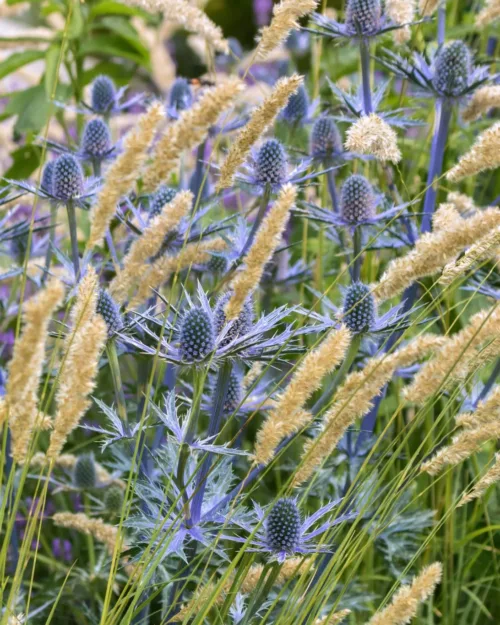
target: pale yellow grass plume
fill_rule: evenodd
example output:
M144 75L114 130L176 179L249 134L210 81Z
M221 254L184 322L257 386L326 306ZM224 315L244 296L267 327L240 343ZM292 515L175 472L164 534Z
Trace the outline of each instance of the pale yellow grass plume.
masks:
M94 272L90 272L80 286L76 302L71 314L72 328L65 341L65 351L56 398L57 408L47 456L53 460L60 452L68 436L77 425L87 410L91 402L88 398L94 388L100 355L106 340L107 332L105 320L94 310L97 297L97 283Z
M52 315L64 298L64 288L62 283L55 279L51 279L45 288L25 304L23 313L24 327L21 336L15 341L12 359L9 364L9 373L6 388L6 398L8 417L12 438L12 455L15 462L24 462L32 433L37 421L38 413L38 390L43 370L48 329Z
M186 618L193 617L195 610L201 608L213 598L218 586L212 582L207 584L195 592L193 596L169 622L184 622ZM311 562L302 558L289 558L282 565L275 583L277 586L281 586L294 577L296 577L315 569L311 566ZM250 567L237 590L244 594L249 594L254 591L262 575L264 568L263 564L258 564ZM224 584L215 598L214 605L222 605L233 584L234 576L230 576Z
M448 264L445 268L439 282L444 285L449 285L457 278L464 275L480 262L490 259L495 258L500 250L500 226L481 239L467 250L464 255L457 262Z
M498 337L500 333L500 306L496 306L478 313L472 317L468 325L459 332L448 338L445 344L432 360L428 361L415 376L412 384L405 389L404 393L407 400L413 402L422 403L437 392L448 386L457 379L466 375L470 368L472 360L479 348L487 341Z
M222 252L227 247L227 243L222 237L210 240L186 244L175 256L164 256L153 263L143 277L140 283L136 294L130 304L132 308L138 306L146 300L151 294L151 290L157 288L166 281L173 275L178 273L182 270L190 267L194 264L200 264L208 262L210 260L212 253Z
M368 361L363 369L349 374L343 384L334 395L332 407L327 411L323 418L320 431L316 439L309 439L304 447L300 465L294 476L294 486L305 482L335 449L345 432L358 418L363 416L371 409L373 400L380 392L384 385L389 382L398 368L411 365L436 350L441 348L444 342L442 337L431 335L422 335L392 354L373 357Z
M351 614L351 610L345 609L328 616L317 619L315 625L337 625L343 621Z
M374 113L367 116L362 116L358 121L351 125L347 131L346 136L345 148L350 151L361 154L370 155L383 162L389 161L396 163L400 161L402 156L397 144L397 136L394 130L381 118Z
M166 235L177 227L181 221L187 214L193 202L193 194L189 191L184 191L177 194L170 203L163 207L162 212L154 218L141 235L132 245L124 260L123 268L112 281L109 288L112 295L117 302L123 303L126 299L131 287L142 279L144 273L147 269L147 261L160 251Z
M447 203L452 204L457 211L462 215L474 213L477 209L473 199L468 195L456 192L450 192L447 196Z
M472 490L468 494L463 496L458 505L461 506L481 497L488 489L492 485L500 482L500 453L495 454L495 462L491 468L486 473L474 486Z
M426 17L432 15L437 9L439 5L442 0L419 0L419 10L422 15Z
M413 250L404 256L392 261L374 288L374 294L378 300L384 301L400 293L415 281L423 277L435 274L447 264L452 261L466 248L470 246L492 229L500 226L500 210L493 208L488 208L466 219L458 219L454 205L444 204L438 208L435 219L439 221L440 226L436 232L424 233L417 242Z
M149 108L138 120L135 128L130 131L125 137L123 151L106 172L103 187L98 196L96 205L92 208L91 217L91 228L89 238L87 242L87 250L101 243L114 216L119 200L131 190L135 182L140 176L140 171L147 155L147 150L153 139L159 123L164 117L164 108L161 102L155 102Z
M484 8L478 15L476 19L476 26L483 27L489 26L500 19L500 0L487 0Z
M229 108L244 88L244 84L240 79L234 77L225 79L214 88L206 90L196 104L191 108L183 112L180 118L168 126L156 145L153 154L153 161L146 171L143 178L145 190L152 191L159 185L167 179L177 166L183 151L193 149L202 142L211 126L215 124L221 114Z
M471 427L476 428L496 420L500 420L500 385L496 385L492 390L486 399L479 403L475 411L471 413L464 413L459 415L456 419L457 424L466 427Z
M251 148L263 133L272 125L278 114L286 104L290 96L295 93L303 81L303 77L295 74L290 77L285 77L280 79L271 93L258 108L254 109L250 119L232 143L228 154L221 167L218 185L218 190L231 187L237 168L244 163Z
M227 320L232 320L238 317L248 296L258 287L266 265L270 261L275 250L280 243L282 233L288 220L290 212L294 205L298 191L293 184L286 184L282 188L276 201L264 219L247 254L244 259L244 265L240 272L234 277L230 284L231 296L225 308Z
M468 458L478 451L484 443L500 438L500 422L486 424L474 429L466 429L453 438L451 444L439 450L435 456L428 461L422 464L421 471L434 475L438 473L447 465L455 466Z
M268 55L285 41L290 31L299 28L298 20L313 12L317 7L319 0L282 0L278 4L274 5L273 12L273 16L270 25L263 28L260 34L255 54L255 58L261 60L265 59Z
M471 150L461 157L457 165L448 172L446 176L449 181L457 182L465 178L479 173L483 171L498 168L500 165L500 122L498 122L482 133L472 147Z
M8 408L7 403L4 396L3 396L1 397L0 398L0 426L2 426L4 422L8 421L7 420L8 414Z
M225 54L228 54L230 50L228 42L224 37L221 29L199 8L189 3L185 0L125 0L127 4L141 7L152 12L161 12L166 20L168 20L180 26L186 30L197 34L203 37L216 50Z
M259 362L253 362L252 366L243 379L242 384L242 388L246 389L250 388L254 383L261 375L263 370L263 365Z
M385 7L385 13L393 22L404 27L393 31L393 35L395 42L401 44L409 40L411 36L411 30L408 24L414 21L416 4L415 0L386 0Z
M314 351L308 352L295 372L286 388L277 399L275 406L258 432L254 455L255 461L260 464L266 464L272 459L275 449L283 439L298 431L310 422L312 415L304 409L305 403L321 385L324 376L331 372L342 362L351 339L350 331L344 325L338 330L332 330L329 334Z
M367 625L407 625L417 614L419 605L432 596L442 577L442 567L441 563L437 562L424 568L417 577L415 577L410 585L405 585L400 588L393 598L391 604L377 613L368 621Z
M74 529L87 535L91 535L98 541L105 545L109 554L113 555L118 538L118 528L112 525L105 523L101 518L91 518L83 513L75 513L64 512L54 514L52 518L54 522L57 526L70 529Z
M472 98L463 112L462 117L465 122L470 122L478 119L483 115L487 114L491 109L500 107L500 85L489 85L480 88L475 92Z

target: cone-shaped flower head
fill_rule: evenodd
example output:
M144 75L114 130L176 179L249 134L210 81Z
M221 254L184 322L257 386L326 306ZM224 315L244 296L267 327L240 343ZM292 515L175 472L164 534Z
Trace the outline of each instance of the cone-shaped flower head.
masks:
M362 34L368 34L376 31L379 27L382 14L381 4L380 0L348 0L346 11L346 17L345 22L347 27L354 32L358 32Z
M231 327L229 328L222 341L220 346L225 346L237 338L249 332L253 325L254 313L253 302L250 296L245 302L242 310L238 318L234 319L231 323ZM214 322L216 334L220 334L226 323L225 307L232 295L231 291L227 291L218 300L214 310Z
M163 207L167 204L172 201L177 194L178 190L166 185L161 185L154 195L151 196L149 207L149 212L152 218L158 215L162 212Z
M283 146L277 139L268 139L261 147L258 153L256 163L256 177L259 183L264 184L268 183L275 185L280 185L284 183L287 173L287 156Z
M300 536L301 520L299 510L294 499L284 498L277 501L271 510L267 518L266 526L267 540L270 549L276 552L285 552L289 554L295 553L299 544Z
M346 290L343 307L343 321L348 328L354 333L359 333L368 330L375 320L376 312L375 300L368 286L360 282L355 282Z
M120 486L116 485L112 485L106 490L104 498L104 505L107 512L112 515L116 516L120 515L121 510L123 502L123 491Z
M371 185L365 177L360 175L351 175L345 182L342 188L341 195L341 211L343 219L348 223L354 225L374 217L376 212L376 197Z
M97 118L89 121L85 127L82 139L82 149L84 153L92 158L99 159L106 155L110 150L112 146L111 134L107 124L101 119Z
M52 193L53 177L55 161L49 161L44 167L42 175L41 184L41 189L49 193Z
M311 145L310 149L311 155L316 157L323 156L330 156L343 151L342 139L335 121L332 116L324 116L318 118L314 124L311 135Z
M471 54L466 44L460 41L452 41L443 47L437 56L435 63L434 79L433 81L435 89L441 94L445 96L455 96L459 95L468 87L471 70Z
M219 255L212 255L207 265L208 270L216 274L221 274L225 272L228 268L228 260L225 256Z
M309 104L309 97L306 89L302 83L294 94L292 94L288 100L287 104L283 109L281 115L284 120L291 124L296 124L304 120L308 116Z
M181 356L184 361L191 362L201 360L215 348L215 337L213 323L211 317L205 310L201 308L193 308L187 312L181 322L180 335L179 339Z
M73 482L76 487L82 489L89 489L95 487L97 479L95 462L93 454L89 454L87 455L83 455L78 458L74 467L73 478Z
M242 378L239 372L233 370L230 375L229 381L223 408L223 414L230 415L236 411L240 404L243 396Z
M61 201L68 201L79 196L83 193L84 182L82 169L80 164L75 157L69 154L63 154L56 159L54 163L52 186L52 194Z
M93 81L91 92L91 104L92 108L95 112L103 114L109 112L115 103L116 95L116 91L114 83L108 76L100 75Z
M99 293L98 299L96 307L96 312L102 316L105 320L109 336L121 330L124 324L120 309L118 305L107 290L101 289Z
M191 86L185 78L177 78L174 82L170 90L169 97L169 108L175 111L183 111L189 109L193 103L193 94Z

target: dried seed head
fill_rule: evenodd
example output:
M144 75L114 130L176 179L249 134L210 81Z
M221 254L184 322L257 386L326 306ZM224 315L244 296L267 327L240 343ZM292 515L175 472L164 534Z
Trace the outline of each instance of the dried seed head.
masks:
M112 515L115 516L121 515L120 514L123 502L123 490L117 484L112 485L106 490L104 498L104 505L107 512Z
M333 117L329 116L325 116L317 119L312 130L310 151L312 156L331 156L342 152L343 148L341 136Z
M111 135L108 126L103 120L97 118L89 121L85 127L82 139L82 150L93 158L99 158L104 156L111 149L112 145Z
M229 329L226 333L220 345L225 346L237 338L249 332L253 324L254 314L253 301L250 296L245 302L239 317L233 320ZM218 300L214 310L214 322L216 335L219 335L226 324L226 317L225 308L233 293L229 291L222 295Z
M283 184L286 178L287 170L287 156L282 144L277 139L268 139L261 147L257 155L256 168L257 179L260 184Z
M357 333L363 332L368 330L375 320L376 312L375 300L368 286L360 282L355 282L347 289L344 300L343 309L343 320L345 324L352 332Z
M55 161L49 161L44 167L41 182L41 189L49 193L52 193L53 181L53 177Z
M177 78L174 82L170 90L169 97L169 107L177 111L183 111L189 109L193 103L193 94L191 86L185 78Z
M102 316L106 323L108 334L110 336L122 329L124 324L120 309L118 305L107 290L100 289L96 308L96 312Z
M466 44L460 41L452 41L444 46L437 56L435 64L434 86L440 95L449 96L458 96L468 87L471 68L471 54Z
M155 217L161 213L163 208L167 203L171 202L178 193L177 189L175 189L166 185L161 185L158 189L150 198L149 209L149 213L151 217Z
M364 176L358 175L351 175L345 182L342 188L341 195L341 213L344 220L348 223L354 225L374 217L376 212L376 198L372 186Z
M349 0L346 11L346 17L345 22L347 27L353 31L363 34L369 34L377 30L380 24L382 13L381 3L380 0Z
M63 154L56 159L53 170L52 191L54 196L63 201L68 201L81 195L83 191L83 172L80 164L75 157L69 154Z
M284 498L277 501L268 515L266 527L268 546L275 552L284 552L291 554L296 552L300 538L300 529L301 523L300 514L296 502L292 499Z
M232 371L230 376L223 408L223 414L230 415L234 413L240 405L243 397L242 377L238 371Z
M83 455L78 458L74 467L73 478L73 482L76 487L82 489L90 489L95 487L97 480L95 460L93 454L89 454L87 455Z
M207 265L208 270L216 274L220 274L224 273L228 268L228 264L229 266L228 260L225 256L221 255L217 255L213 254L210 259Z
M214 349L215 345L215 337L213 323L209 314L201 308L193 308L187 312L182 321L180 332L180 348L181 356L184 361L191 362L197 361L202 359Z
M93 110L102 114L110 111L116 99L116 90L113 81L108 76L100 75L94 81L92 85L91 96L91 105Z
M308 116L309 102L309 97L306 89L302 83L295 93L291 95L286 106L282 109L281 117L287 122L291 124L297 124L304 120Z

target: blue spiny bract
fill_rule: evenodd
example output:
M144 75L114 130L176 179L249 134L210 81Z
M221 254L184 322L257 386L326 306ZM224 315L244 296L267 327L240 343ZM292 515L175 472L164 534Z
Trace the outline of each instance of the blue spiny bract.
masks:
M258 153L255 167L256 171L256 179L261 184L281 185L285 180L287 173L287 156L285 150L280 142L275 139L268 139L261 147Z
M237 338L244 335L252 328L254 315L253 302L249 297L245 302L239 317L232 321L230 326L221 343L221 346L225 346ZM218 300L214 310L214 322L216 334L219 335L222 331L226 323L225 307L231 297L232 293L228 291L221 296Z
M276 501L267 518L266 528L267 540L270 549L275 552L284 552L288 554L292 554L296 552L300 539L300 531L301 523L300 514L294 499L284 498Z
M187 362L193 362L201 360L211 352L212 352L215 346L215 334L212 320L209 314L203 308L193 308L186 313L181 323L179 343L180 341L180 350L182 359Z
M363 332L368 330L375 320L376 310L374 298L368 286L360 282L355 282L347 289L344 300L343 309L343 320L345 324L352 332L357 333Z
M370 219L374 217L376 212L376 198L372 186L364 176L358 175L351 175L345 182L342 188L341 195L341 214L345 222L354 225Z
M69 201L79 196L83 193L84 180L83 179L83 172L80 164L75 157L69 154L63 154L57 158L54 164L52 180L52 194L58 199L65 202Z

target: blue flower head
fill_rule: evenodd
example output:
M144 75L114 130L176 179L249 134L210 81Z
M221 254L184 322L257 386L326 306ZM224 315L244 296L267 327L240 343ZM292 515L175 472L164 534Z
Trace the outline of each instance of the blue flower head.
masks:
M439 52L435 61L435 68L433 82L436 91L441 95L454 97L460 94L468 87L469 83L472 64L471 61L471 54L466 44L461 41L452 41L444 46Z
M73 471L73 482L76 487L82 489L89 489L95 487L97 481L97 477L94 457L92 453L87 455L83 455L78 458Z
M112 80L107 75L101 75L96 78L92 84L91 93L91 106L94 111L101 114L106 114L111 111L115 103L117 95L115 86Z
M105 320L109 337L123 329L124 323L119 307L107 290L100 289L96 308L96 312L102 316Z
M183 318L181 323L179 340L180 346L180 352L182 359L187 362L195 362L201 360L215 349L215 333L212 319L208 313L201 307L196 307L189 310Z
M243 390L241 374L237 370L233 370L231 373L224 402L223 410L223 414L227 415L231 415L237 410L241 403L243 398Z
M261 184L281 185L285 182L287 175L287 154L282 144L277 139L268 139L261 147L257 155L255 167L257 181Z
M341 136L336 123L332 116L323 116L318 118L314 124L311 135L310 144L310 153L312 157L325 159L330 158L343 152L343 146Z
M366 331L374 325L376 317L376 307L374 298L370 290L370 287L360 282L355 282L346 290L343 307L343 320L346 326L354 333L358 333Z
M267 517L266 528L267 543L273 552L280 553L292 554L296 553L300 538L301 518L295 499L283 498L276 502Z
M89 121L86 125L83 133L81 149L83 154L90 158L90 159L101 160L107 156L113 148L110 131L108 125L102 120L97 118Z
M304 85L300 85L297 91L289 97L287 104L283 109L281 113L281 117L290 124L296 125L307 119L309 112L309 97L306 89Z
M149 213L152 218L158 215L162 212L163 207L174 199L178 192L175 188L165 185L161 185L155 193L155 194L151 196L149 203Z
M55 161L49 161L44 167L42 175L41 184L41 188L48 193L52 192L53 181L53 177Z
M64 154L55 159L52 177L52 195L59 200L65 202L75 199L82 195L84 190L84 183L83 172L80 164L76 158L69 154Z
M254 317L254 310L252 298L250 296L245 302L242 310L238 318L232 321L225 334L221 342L221 346L227 345L237 338L248 333L253 325ZM226 325L226 319L225 308L232 294L229 290L221 296L218 300L214 310L214 321L215 331L217 335L221 334Z
M354 225L371 220L375 216L377 203L377 198L371 185L365 177L360 175L351 175L345 182L342 188L341 195L341 215L344 221L349 224Z
M122 488L116 484L114 484L107 488L104 497L104 505L106 512L114 516L119 516L122 508L124 495Z
M217 254L213 254L207 264L207 267L209 271L215 274L222 274L226 272L228 268L229 264L228 258L226 256Z
M189 82L184 78L180 77L175 80L170 89L167 112L170 117L176 118L183 111L188 109L192 106L194 99L192 88Z
M371 34L379 30L382 16L381 0L348 0L346 11L345 24L348 29L354 33L359 33L365 35Z

